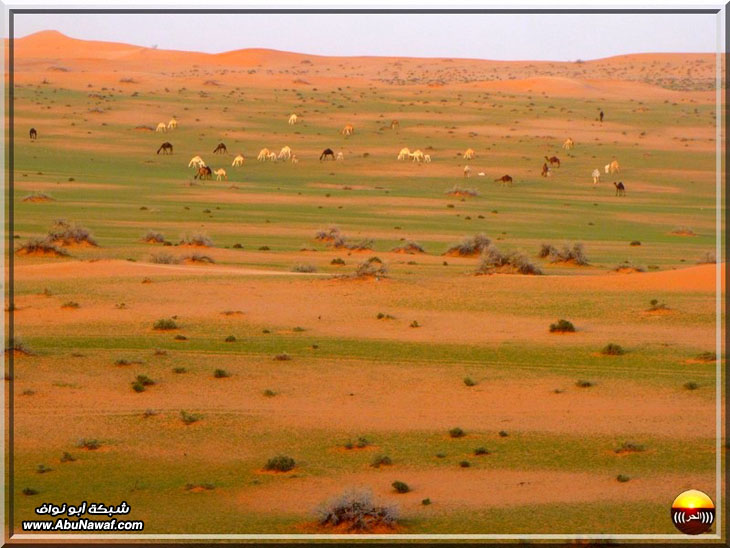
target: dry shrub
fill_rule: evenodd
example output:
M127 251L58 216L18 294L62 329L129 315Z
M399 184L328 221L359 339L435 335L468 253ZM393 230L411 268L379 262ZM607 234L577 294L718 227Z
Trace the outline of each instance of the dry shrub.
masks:
M196 252L183 257L181 258L185 261L196 263L205 263L210 264L215 263L214 259L209 256L201 254Z
M482 275L498 273L516 273L528 275L541 275L542 271L539 267L533 264L524 254L517 252L513 252L506 254L502 254L495 245L490 245L482 254L479 266L476 271L476 275Z
M472 237L464 239L461 243L451 247L446 251L445 255L459 256L463 256L467 257L477 255L487 250L487 249L492 243L490 239L483 234L478 234Z
M163 253L151 254L151 262L157 264L179 264L181 259L168 253L161 252Z
M425 253L424 249L421 245L413 241L409 241L401 246L396 247L392 249L393 252L400 253L412 254L421 253Z
M98 244L91 234L89 230L80 225L74 223L70 223L63 219L56 219L46 238L49 243L62 245L85 244L96 247Z
M321 525L342 528L348 531L356 531L360 532L383 528L393 529L397 523L398 511L396 506L387 506L376 504L373 500L371 491L362 490L349 490L331 499L317 509L318 520Z
M65 249L60 248L44 239L31 239L16 250L16 253L22 255L30 255L35 254L55 256L58 257L69 256L69 253Z
M457 184L450 189L444 193L451 196L462 197L477 197L479 194L477 190L473 188L465 188L461 187Z
M143 236L142 241L149 243L164 243L164 237L162 233L150 230Z
M538 254L539 258L548 258L552 262L556 262L573 263L582 266L588 265L588 261L583 249L583 243L574 243L572 247L565 245L559 250L550 244L542 244L541 248Z
M201 233L194 233L190 235L186 234L181 237L180 245L184 245L204 247L211 247L214 245L212 240L206 235Z

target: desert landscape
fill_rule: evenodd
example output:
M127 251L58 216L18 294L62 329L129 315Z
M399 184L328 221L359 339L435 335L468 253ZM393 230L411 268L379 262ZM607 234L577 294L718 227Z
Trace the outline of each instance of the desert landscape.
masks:
M262 49L206 54L77 40L49 30L14 40L13 246L5 251L13 263L14 302L5 302L16 332L5 355L14 362L4 386L13 393L14 447L13 503L15 532L40 503L127 502L147 534L306 534L310 533L477 534L677 534L668 514L673 499L685 489L701 489L716 501L717 272L726 268L716 255L716 153L715 56L711 54L643 54L570 62L318 56ZM381 514L357 521L333 517L334 501L369 493Z

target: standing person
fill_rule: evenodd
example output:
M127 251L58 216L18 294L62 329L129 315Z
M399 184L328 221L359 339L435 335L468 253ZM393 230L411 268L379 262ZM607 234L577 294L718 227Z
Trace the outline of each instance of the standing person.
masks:
M600 118L600 122L602 122L604 117L604 113L601 109L599 116Z

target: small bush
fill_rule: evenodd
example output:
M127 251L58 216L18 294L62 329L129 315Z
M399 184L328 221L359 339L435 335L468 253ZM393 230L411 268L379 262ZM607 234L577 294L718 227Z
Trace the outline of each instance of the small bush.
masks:
M690 390L695 390L699 388L699 384L698 384L695 382L689 381L691 382L688 382L683 385L685 389Z
M173 330L178 329L178 325L176 323L173 319L160 319L155 321L153 325L153 329L158 330Z
M505 254L501 253L495 245L489 245L482 254L479 265L475 273L479 275L498 273L516 273L528 275L541 275L542 271L539 267L535 265L523 254L516 252Z
M473 237L465 239L462 242L451 247L446 251L445 255L472 256L482 253L491 245L491 240L486 236L482 234L478 234Z
M176 374L182 374L187 372L187 369L184 367L175 367L171 370Z
M20 353L26 355L33 355L33 353L29 347L19 338L15 337L8 342L8 346L6 347L5 352L15 352Z
M551 332L557 332L561 333L570 332L574 332L576 331L574 326L571 322L564 319L560 319L555 323L551 324L549 330Z
M656 299L652 299L650 302L650 306L649 311L653 311L668 310L669 308L666 304L661 302Z
M40 492L39 491L35 489L27 487L23 488L22 493L23 495L28 496L36 495Z
M613 343L609 343L601 350L601 354L606 355L623 355L625 352L623 348L619 345Z
M274 391L270 389L267 389L263 391L263 395L266 397L273 397L277 395L278 394Z
M407 493L410 491L410 487L405 483L401 481L395 481L391 484L392 486L396 492L402 494Z
M641 246L641 242L637 240L634 240L630 242L630 246Z
M392 461L390 457L386 455L378 455L374 457L372 463L371 461L371 466L375 468L379 468L381 466L387 466L392 465Z
M711 352L707 351L709 352L703 352L699 354L695 357L696 360L703 361L712 362L717 360L717 356L715 352Z
M642 266L636 265L628 261L623 261L625 262L619 264L615 266L612 270L616 272L628 271L639 272L646 272L646 268Z
M572 247L566 245L560 250L550 244L542 244L538 256L541 258L548 258L552 262L559 262L572 263L583 266L588 265L588 261L584 252L582 243L574 243Z
M88 229L74 223L70 223L63 219L57 219L45 239L52 244L68 245L77 244L85 244L96 247L98 245Z
M504 438L509 436L508 432L501 430L498 434L499 436Z
M409 325L409 327L413 328L417 328L421 327L421 326L417 320L413 320Z
M477 190L473 188L464 188L456 184L450 189L446 191L445 190L445 194L453 196L462 196L477 197L479 194Z
M314 265L308 264L296 264L292 269L293 272L304 273L313 273L317 271L317 269Z
M184 424L189 425L199 421L203 418L200 414L189 413L183 410L180 413L181 420Z
M398 513L395 506L384 506L376 505L372 500L370 491L352 490L346 492L341 495L330 500L317 509L319 525L324 525L343 528L348 531L367 531L377 528L385 527L392 528L397 524Z
M136 381L140 383L144 386L151 386L155 384L155 382L147 376L145 375L138 375L137 374Z
M475 456L486 455L490 454L489 450L488 450L484 447L478 447L480 448L475 449L474 454Z
M213 247L213 242L207 235L200 233L194 233L190 235L186 234L182 236L180 241L180 245L184 245L206 247Z
M162 233L150 230L143 236L142 241L149 243L162 243L165 241Z
M594 383L591 381L583 380L579 380L576 382L576 386L582 388L586 388L594 386Z
M290 361L292 358L288 353L284 352L285 353L281 353L274 356L274 360L279 361Z
M182 260L190 262L197 263L214 264L215 260L209 256L197 252L183 256Z
M217 378L226 378L230 377L230 373L223 369L216 369L214 372L214 377Z
M344 265L346 264L344 260L340 258L335 258L329 263L332 265Z
M463 468L467 468L471 466L471 463L468 461L462 461L458 464Z
M17 254L33 254L50 255L60 257L64 257L69 256L69 253L65 250L43 239L32 239L19 247L16 251Z
M64 463L68 462L72 462L76 461L76 459L73 455L68 452L63 452L61 459L60 457L60 462Z
M355 279L370 278L381 278L387 276L387 268L380 261L377 257L371 257L371 258L359 264L354 273L350 277Z
M330 242L342 239L342 235L338 227L332 226L325 230L320 230L316 232L315 237L316 240Z
M145 391L145 387L142 383L135 381L131 383L132 388L134 391L139 393Z
M400 246L396 247L392 249L393 252L404 253L408 254L425 253L425 249L421 245L413 241L409 241L404 244Z
M72 301L67 301L61 305L61 308L65 308L76 309L80 308L80 306L78 302Z
M717 262L716 256L714 253L710 252L705 252L700 258L697 262L697 264L716 264Z
M431 502L430 498L426 498L422 500L421 503L424 506L426 506L431 504Z
M53 471L53 469L49 467L44 464L39 464L36 468L36 472L40 474L42 474Z
M386 314L381 312L377 314L376 318L378 319L391 320L395 319L395 317L389 314Z
M236 337L232 335L228 335L224 340L224 342L229 343L236 342Z
M449 432L450 437L454 438L458 438L463 437L466 435L464 431L460 428L458 427L454 427L456 428L452 428Z
M616 478L617 481L623 483L630 481L631 478L627 475L622 474L618 474Z
M89 450L96 450L100 448L102 444L98 440L94 439L82 439L77 442L77 447Z
M615 449L615 453L629 453L642 452L646 450L645 446L643 445L632 442L624 442L619 448Z
M463 381L466 386L468 387L472 387L476 385L478 383L469 377L465 377Z
M281 455L272 458L268 460L264 468L265 470L272 471L283 472L287 472L291 470L295 467L295 461L290 457Z

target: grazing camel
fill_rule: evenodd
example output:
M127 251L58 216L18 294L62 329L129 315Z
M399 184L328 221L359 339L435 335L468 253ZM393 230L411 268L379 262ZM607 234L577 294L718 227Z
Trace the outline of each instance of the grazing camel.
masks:
M555 164L559 169L560 165L560 160L557 156L553 156L549 158L545 155L545 159L548 163L549 162L551 168Z
M34 128L30 128L29 135L31 140L36 140L37 138L37 130Z
M320 156L320 161L329 157L333 160L336 160L335 155L332 149L328 148L324 150Z
M625 187L622 181L617 183L614 180L614 183L613 183L616 188L616 196L625 196Z
M291 148L288 146L284 146L279 153L277 158L280 160L290 160L292 153Z
M295 114L291 114L291 115L288 120L288 124L291 125L295 125L298 121L298 116Z
M613 160L608 166L609 170L611 174L616 173L620 171L620 167L618 162L617 160Z
M571 139L573 138L569 138L563 143L562 147L563 149L568 150L572 149L574 146L574 141Z
M337 161L341 161L344 160L344 156L343 152L339 151L341 152L337 152L336 159Z
M167 130L167 126L164 122L160 122L157 126L155 131L158 132L166 132Z
M410 156L410 149L406 147L405 147L403 148L402 148L398 155L397 160L404 160L408 157Z
M199 156L194 156L190 161L188 167L194 167L196 168L205 167L206 165L202 158Z
M164 154L172 154L173 152L173 145L169 142L163 142L159 148L158 147L157 154L159 155L162 150L163 155Z
M212 173L215 173L217 182L218 181L222 181L221 180L222 177L226 179L227 181L227 176L226 171L222 168L220 168L216 170Z
M471 168L467 165L466 165L463 170L463 176L466 177L470 177L471 175Z
M394 120L391 121L390 128L391 130L395 129L399 129L399 121L394 119Z
M227 154L227 148L225 144L221 142L217 146L212 153L217 154L215 153Z
M542 167L541 174L542 177L546 177L548 176L550 171L547 165L547 163L544 163Z
M269 158L270 152L268 148L263 148L258 155L257 158L258 161L265 161Z
M277 156L275 152L270 152L269 156L268 157L269 160L275 162L277 161Z
M513 181L513 178L509 175L505 175L500 178L495 179L495 182L499 181L502 185L506 185L507 184L511 186Z
M244 156L242 154L238 154L234 159L232 165L232 167L239 167L243 165L245 160Z
M424 156L423 152L419 149L418 149L413 152L409 154L409 156L413 162L419 162L424 161Z
M176 129L177 127L178 122L177 121L175 118L173 118L168 122L167 127L167 129L170 130Z
M208 179L212 179L212 171L210 167L204 165L199 167L198 166L198 170L194 177L196 179L201 179L199 180Z
M292 154L291 159L291 163L294 164L298 164L299 162L299 161L295 154Z
M474 158L475 152L473 149L469 148L464 153L463 157L465 160L469 160Z
M425 154L423 158L424 163L431 163L431 156L429 154Z
M354 134L354 127L350 124L346 124L348 125L345 125L341 132L342 135L347 136Z
M598 169L594 169L592 173L593 183L595 185L599 183L600 181L600 170Z

